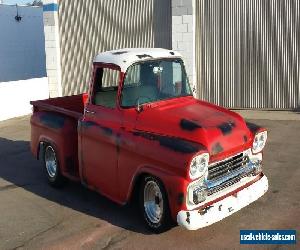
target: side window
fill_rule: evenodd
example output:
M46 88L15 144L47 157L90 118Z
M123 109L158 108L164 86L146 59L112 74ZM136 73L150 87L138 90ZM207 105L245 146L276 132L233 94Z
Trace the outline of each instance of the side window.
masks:
M93 104L102 106L110 108L115 108L116 104L117 94L119 82L119 71L108 68L100 68L100 67L96 69L96 71L94 81L94 91Z

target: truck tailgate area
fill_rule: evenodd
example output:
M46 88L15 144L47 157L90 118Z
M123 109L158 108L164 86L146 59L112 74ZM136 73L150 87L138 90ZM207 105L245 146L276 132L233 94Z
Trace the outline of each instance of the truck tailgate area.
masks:
M79 180L78 164L78 134L77 129L78 121L83 115L85 103L87 99L87 94L81 94L70 96L46 99L47 100L32 101L33 109L33 114L31 117L31 151L36 158L39 158L39 154L43 152L45 145L52 145L55 149L62 174L70 179L77 181Z
M77 119L81 117L82 116L84 112L84 107L88 96L85 92L84 94L75 95L62 97L52 98L47 99L43 100L33 101L29 102L33 105L34 112L39 111L51 111L64 114L68 116L70 116Z

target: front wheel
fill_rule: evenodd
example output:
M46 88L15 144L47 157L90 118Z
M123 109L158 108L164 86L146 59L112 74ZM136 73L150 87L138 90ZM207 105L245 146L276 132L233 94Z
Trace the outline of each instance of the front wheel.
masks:
M140 191L139 200L141 213L146 224L153 232L159 233L165 231L170 227L171 223L170 214L167 196L163 185L160 180L154 177L150 176L146 176L142 181Z
M65 179L61 174L61 173L58 160L57 158L57 154L55 150L52 145L49 144L45 144L44 146L43 155L44 165L49 184L55 187L60 187L65 183Z

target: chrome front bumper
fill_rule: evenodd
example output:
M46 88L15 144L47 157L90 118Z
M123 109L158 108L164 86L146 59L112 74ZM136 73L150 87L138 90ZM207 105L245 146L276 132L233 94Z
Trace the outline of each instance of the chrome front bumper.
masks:
M241 190L234 194L214 203L208 207L207 207L205 211L201 210L181 211L177 214L177 223L182 226L189 230L194 230L208 226L223 219L223 218L227 217L253 202L262 196L267 192L268 188L268 180L266 176L260 177L260 179L249 186Z

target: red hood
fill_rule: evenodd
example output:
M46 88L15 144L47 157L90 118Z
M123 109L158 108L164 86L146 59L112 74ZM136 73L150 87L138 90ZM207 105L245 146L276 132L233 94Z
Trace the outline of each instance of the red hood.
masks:
M138 120L136 125L136 129L163 135L172 136L199 143L206 147L211 156L235 153L251 146L251 134L247 127L245 122L241 116L233 112L215 105L189 97L183 98L178 98L146 106L142 112L138 116Z

